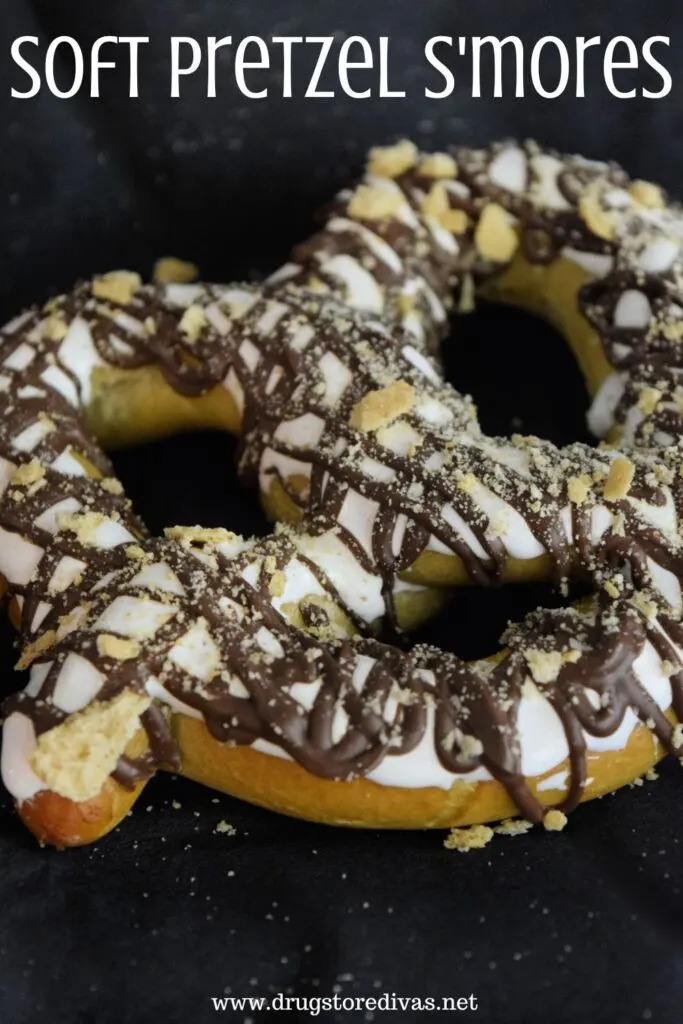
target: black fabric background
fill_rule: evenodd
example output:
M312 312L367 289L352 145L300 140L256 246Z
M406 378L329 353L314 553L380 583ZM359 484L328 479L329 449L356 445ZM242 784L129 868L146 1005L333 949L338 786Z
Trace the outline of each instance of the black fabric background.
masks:
M679 194L683 157L680 66L683 13L667 0L604 0L600 3L418 0L279 0L249 4L216 0L33 0L2 0L0 76L0 313L4 316L83 275L121 265L149 271L154 257L167 252L195 259L209 279L244 278L272 268L311 227L313 210L358 169L366 146L407 133L426 146L528 134L558 148L619 159L636 175L661 181ZM214 1020L209 996L257 994L340 995L477 995L481 1009L471 1018L499 1023L680 1021L682 999L680 775L668 764L658 780L579 809L564 834L498 838L484 851L463 855L443 850L441 833L355 833L286 820L167 776L153 781L122 828L93 848L62 853L39 849L17 821L5 797L0 813L0 1021L70 1023ZM424 100L423 42L434 34L510 34L531 42L542 35L670 36L674 91L661 102L612 100L599 81L599 63L588 64L588 99L471 100L465 80L449 101ZM411 91L407 100L245 101L232 92L212 102L202 98L201 78L177 102L167 100L169 35L328 34L390 35L395 72ZM476 394L485 427L506 432L513 425L563 441L584 435L582 386L573 363L552 332L522 314L486 309L460 323L446 349L450 379ZM234 476L232 440L209 435L181 438L117 455L117 466L151 527L188 521L265 533L267 524ZM150 34L155 44L142 58L141 100L130 102L116 73L105 72L103 100L9 99L9 41L30 34L73 34L85 42L104 34ZM463 592L423 635L468 657L490 652L505 622L553 595L543 586ZM0 639L1 689L11 691L13 652L8 628ZM307 1020L308 1016L243 1012L224 1019ZM220 819L235 825L234 837L213 831ZM408 1021L428 1018L408 1012L392 1017Z

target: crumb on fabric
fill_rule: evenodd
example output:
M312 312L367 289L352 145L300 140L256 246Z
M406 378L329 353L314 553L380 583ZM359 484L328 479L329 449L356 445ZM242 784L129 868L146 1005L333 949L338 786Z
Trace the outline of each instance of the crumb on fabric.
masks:
M560 831L564 830L568 820L566 815L561 811L557 809L551 809L545 813L543 820L543 826L548 831Z
M444 847L449 850L455 850L459 852L469 852L470 850L483 848L492 840L494 833L491 827L484 825L473 825L468 827L458 828L452 828L444 841Z

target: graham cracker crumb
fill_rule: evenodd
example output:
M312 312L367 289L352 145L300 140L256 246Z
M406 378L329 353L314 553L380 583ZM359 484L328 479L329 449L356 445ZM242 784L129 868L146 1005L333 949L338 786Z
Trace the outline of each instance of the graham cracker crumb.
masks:
M347 211L350 217L363 220L378 221L392 217L400 211L405 202L403 194L376 186L360 184L354 193L348 205Z
M418 168L419 173L424 177L442 179L452 179L457 177L457 165L455 160L451 155L440 152L435 152L424 157L421 161Z
M543 826L548 831L562 831L565 827L567 823L567 816L561 811L557 809L551 809L545 813L543 820Z
M71 715L61 724L39 736L36 747L29 757L30 766L48 788L59 795L77 802L88 800L98 795L109 775L114 771L119 758L140 726L139 718L151 704L150 696L125 691L109 702L95 702L82 711Z
M153 280L158 283L165 284L177 283L181 284L194 282L199 276L199 268L193 263L173 257L162 257L156 261L153 271Z
M47 630L33 642L24 648L18 661L15 666L15 670L22 671L28 668L40 655L44 653L53 646L57 639L57 635L55 630Z
M415 392L413 386L402 380L398 380L383 388L369 392L358 401L352 410L349 422L352 427L363 432L371 432L389 424L402 415L410 411L414 404Z
M444 841L444 847L449 850L456 850L460 852L469 852L470 850L484 848L492 839L494 834L493 829L485 825L474 825L469 827L457 828L452 828Z
M641 205L648 208L658 209L665 207L665 202L663 190L657 185L651 182L640 179L636 179L631 185L628 190L631 196Z
M97 546L97 531L106 520L104 516L96 512L76 513L65 513L57 514L57 523L59 530L68 531L74 533L80 543L86 546Z
M657 388L649 386L645 386L640 391L637 406L640 411L646 416L654 413L662 397L662 392Z
M549 683L556 680L564 662L563 654L558 651L546 651L530 649L523 653L534 680L538 683Z
M32 459L31 461L18 467L13 474L10 481L11 485L19 487L28 487L42 480L46 474L45 468L38 459Z
M631 599L632 603L645 618L647 621L652 622L657 618L657 607L654 601L650 599L641 591L636 591Z
M120 305L128 305L142 285L142 279L138 273L122 270L107 273L94 279L92 283L92 293L95 297L114 302Z
M478 251L483 258L493 262L504 263L510 260L516 251L519 243L519 239L508 214L501 206L495 203L489 203L484 207L475 230L475 244Z
M237 539L234 533L223 528L205 528L198 526L175 526L166 528L164 532L166 537L187 544L201 544L218 545L222 543L232 543Z
M207 326L208 322L204 311L199 305L190 305L185 311L178 325L180 331L185 337L189 344L194 344L198 339L203 329Z
M470 220L464 210L457 209L451 209L447 192L442 182L437 182L432 187L422 202L421 209L423 214L434 219L444 228L454 234L463 234L467 229Z
M42 331L42 337L48 341L59 342L65 338L68 332L68 326L62 314L58 313L53 313L43 322Z
M533 828L533 823L525 819L519 818L509 818L504 820L494 827L494 832L497 834L512 836L524 834Z
M585 474L579 477L573 477L568 480L567 490L569 501L574 504L581 505L585 501L589 494L591 481Z
M140 646L138 642L134 640L121 638L111 634L100 634L97 639L97 648L100 655L122 661L135 659L139 656L140 650Z
M233 836L237 834L236 828L231 824L224 820L220 820L216 825L214 830L216 833L229 835Z
M280 597L285 593L286 580L285 573L278 569L271 577L268 586L269 592L272 597Z
M135 561L144 561L146 556L143 548L138 545L133 544L126 547L125 552L128 558Z
M457 480L457 485L458 489L466 493L472 493L476 487L478 482L476 476L470 472L465 474Z
M108 493L114 495L121 495L123 492L123 487L120 481L113 477L105 477L100 480L100 486Z
M415 144L405 138L394 145L386 147L375 147L370 151L367 168L369 174L384 178L396 178L416 165L419 153Z
M624 498L628 493L635 474L635 466L627 457L619 455L611 463L608 475L603 488L603 495L606 501L615 501Z

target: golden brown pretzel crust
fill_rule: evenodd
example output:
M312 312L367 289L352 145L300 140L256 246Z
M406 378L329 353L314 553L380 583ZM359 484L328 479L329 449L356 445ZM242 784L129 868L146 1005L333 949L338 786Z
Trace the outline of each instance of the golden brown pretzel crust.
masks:
M434 786L414 789L380 785L365 778L342 783L316 777L294 762L245 747L229 747L213 738L202 721L180 714L173 717L174 732L181 751L183 776L273 811L324 824L364 828L450 828L495 821L519 813L504 787L496 781L468 782L456 779L448 791ZM61 847L89 844L107 834L126 816L144 786L140 785L131 791L109 778L99 796L79 804L47 791L20 805L19 812L24 823L41 842ZM588 783L581 802L604 795L642 775L662 758L665 753L649 729L638 725L623 749L591 755L588 760ZM540 776L528 780L529 787L544 806L556 805L563 798L561 789L539 789L545 780L569 769L566 761Z
M292 762L245 747L228 747L214 740L202 722L176 713L172 719L181 754L183 775L245 800L282 813L327 824L374 828L444 828L494 821L518 813L504 786L495 781L472 783L456 779L449 791L434 787L412 789L379 785L366 779L340 783L321 779ZM239 429L239 414L227 390L218 387L201 399L186 399L171 390L155 366L132 371L103 368L95 372L89 418L100 440L112 447L187 429L219 427L236 433ZM507 270L488 284L486 296L541 314L566 336L593 394L611 370L597 334L576 309L576 293L589 274L564 258L548 266L531 265L519 250ZM116 826L132 807L142 786L129 791L110 778L97 797L79 804L46 790L18 807L21 818L40 841L62 847L94 842ZM588 778L582 801L601 796L641 776L665 754L648 728L637 726L623 749L588 756ZM398 608L400 623L408 628L431 614L442 600L443 587L467 583L467 573L459 557L426 551L403 576L433 589L399 596ZM516 580L547 578L551 560L545 556L529 560L509 559L502 578ZM277 482L263 499L267 511L274 519L296 521L299 511ZM541 776L527 780L530 789L543 805L556 805L562 800L562 790L537 788L545 779L569 769L566 761Z

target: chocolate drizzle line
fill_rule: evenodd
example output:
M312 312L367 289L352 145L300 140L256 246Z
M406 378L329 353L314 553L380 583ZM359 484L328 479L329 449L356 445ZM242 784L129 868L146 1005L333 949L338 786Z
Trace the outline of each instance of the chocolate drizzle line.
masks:
M624 290L643 290L657 316L670 316L672 286L666 274L647 277L623 264L635 245L608 243L592 234L577 212L582 189L598 179L615 188L628 184L621 170L565 158L556 182L570 209L550 212L535 199L533 158L541 151L527 145L529 187L519 196L492 184L486 172L499 150L460 153L458 188L448 190L449 209L466 212L469 227L448 245L421 208L432 184L415 165L392 182L411 214L350 223L348 193L338 198L322 231L294 253L294 262L263 286L136 286L125 301L102 300L89 282L7 328L0 336L0 459L12 478L0 495L0 529L32 543L40 557L30 579L8 576L8 595L21 605L20 645L24 648L54 630L49 652L35 658L45 677L8 701L4 711L25 713L40 736L69 717L53 696L66 660L75 652L103 674L97 700L109 700L126 689L143 692L151 679L204 719L213 736L226 743L273 742L311 772L335 780L367 775L387 757L407 755L431 732L439 761L447 771L464 776L482 766L506 788L523 814L538 821L544 810L523 777L518 715L526 690L534 685L556 710L566 734L571 772L565 809L579 802L586 782L586 737L616 733L630 709L671 752L680 753L676 733L637 677L636 663L648 642L669 665L674 712L683 713L683 626L655 584L653 563L683 580L679 535L652 527L654 510L673 504L676 524L682 511L681 441L663 449L656 437L676 417L668 408L643 414L636 447L627 451L633 475L627 497L608 500L601 494L615 453L575 444L561 450L536 438L495 439L482 436L469 399L443 382L431 355L466 275L480 281L502 270L478 254L476 220L491 199L517 219L527 259L551 263L567 244L583 252L614 256L616 270L582 290L578 305L598 331L611 365L630 374L617 416L627 417L629 391L656 372L674 380L680 342L664 344L673 331L614 330L614 310ZM112 478L112 469L82 419L89 400L68 356L73 331L88 336L97 361L126 370L157 364L171 388L191 398L225 383L242 406L240 469L266 492L276 479L303 516L297 532L283 530L228 557L211 539L150 539ZM509 553L490 500L521 517L529 534L550 557L559 583L574 575L592 581L597 593L589 608L535 612L504 637L509 649L499 662L468 665L451 655L422 646L406 653L372 638L335 640L325 605L303 600L299 610L311 634L295 630L273 604L272 579L298 561L361 633L380 626L397 632L397 577L430 547L459 556L473 582L485 585L498 579ZM179 583L178 593L154 593L171 615L133 660L104 656L98 646L98 617L119 598L148 599L149 589L135 580L141 567L163 563ZM385 613L380 623L368 623L313 557L308 541L329 538L341 543L358 571L380 580ZM362 397L399 379L412 387L415 400L398 425L415 440L406 446L392 435L392 424L364 433L351 426L352 412ZM154 702L141 718L150 746L141 759L120 758L114 777L126 786L150 775L159 764L178 765L178 753L163 708ZM216 671L207 681L194 678L168 656L197 621L206 629L219 655ZM126 541L103 549L49 511L69 500L78 502L77 517L93 513L126 533ZM376 282L382 312L354 309L354 284L339 276L338 256L349 258ZM53 581L65 557L83 563L74 581L60 590ZM67 453L88 467L90 475L69 476L53 464ZM567 480L588 480L583 501L568 502ZM360 535L348 510L360 500L369 533ZM608 511L612 525L595 538L594 512ZM34 447L20 440L40 423L45 429ZM383 244L399 259L388 261Z

